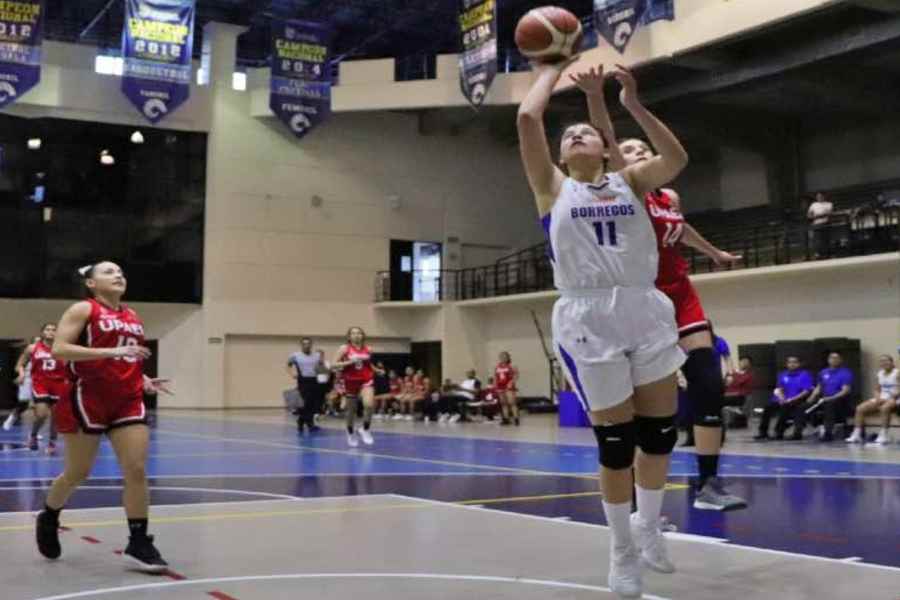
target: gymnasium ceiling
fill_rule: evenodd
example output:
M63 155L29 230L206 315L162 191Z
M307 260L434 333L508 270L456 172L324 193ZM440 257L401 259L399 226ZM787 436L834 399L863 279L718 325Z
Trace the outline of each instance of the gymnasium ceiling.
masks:
M664 114L683 119L683 128L715 137L717 121L726 124L730 138L744 126L749 139L758 134L760 124L797 120L827 123L842 119L875 118L900 107L900 0L845 0L823 9L744 36L638 68L644 99ZM348 58L405 57L457 52L459 48L455 16L458 0L198 0L197 53L203 24L211 20L246 25L249 29L239 43L238 62L244 65L265 65L269 54L269 22L273 15L329 21L336 31L335 53ZM88 44L104 48L118 48L120 41L124 0L47 0L47 34L50 39ZM512 26L524 12L549 0L499 0L501 52L511 46ZM478 119L500 120L499 129L510 126L513 107L486 108L477 116L468 109L444 111L449 119L462 123ZM553 102L561 120L584 112L581 95L570 91ZM592 0L554 0L590 22Z

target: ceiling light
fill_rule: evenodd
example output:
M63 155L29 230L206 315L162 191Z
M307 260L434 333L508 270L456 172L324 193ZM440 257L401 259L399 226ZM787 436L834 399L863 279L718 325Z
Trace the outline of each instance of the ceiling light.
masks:
M28 149L33 150L38 150L42 147L42 142L41 138L32 138L28 140L27 145Z
M114 165L115 161L114 157L110 154L108 150L102 150L100 157L100 161L102 165L109 166Z
M132 135L130 139L132 143L137 144L144 144L145 139L142 133L137 129Z

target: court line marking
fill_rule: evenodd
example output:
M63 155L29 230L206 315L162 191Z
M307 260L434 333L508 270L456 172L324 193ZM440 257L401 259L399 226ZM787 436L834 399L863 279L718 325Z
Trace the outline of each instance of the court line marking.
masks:
M149 454L147 459L172 458L198 458L228 456L256 456L261 455L284 454L273 449L269 451L259 450L260 451L230 452L223 452L190 453L178 454L172 453L166 454ZM63 461L64 457L61 452L58 455L48 456L44 454L20 457L12 457L4 458L0 452L0 463L10 463L31 461L37 459L42 459L47 462ZM115 454L98 454L97 460L119 460ZM297 447L295 451L301 454L305 447Z
M181 504L154 504L150 506L151 510L160 509L170 509L204 507L211 507L253 504L261 504L283 502L288 500L264 499L266 500L237 500L229 502L201 502ZM114 510L121 509L121 505L115 506L96 507L78 508L67 508L64 513L77 512L93 512ZM0 512L0 521L5 517L28 516L36 516L41 510L34 510L30 511L20 511ZM295 498L299 501L306 500L303 498Z
M428 434L423 431L405 431L381 430L384 434L402 436L425 437L441 439L456 439L525 444L553 447L558 449L561 445L578 449L592 449L597 447L589 443L550 441L536 441L509 439L496 437L454 436L452 430L430 430L434 434ZM723 452L721 456L748 457L771 459L783 458L818 461L835 461L851 463L882 464L896 464L873 457L855 456L845 458L837 457L814 457L789 454L774 456L745 450L734 452ZM264 425L281 429L292 424L287 421L260 420L236 415L225 419L196 414L174 414L166 414L164 418L181 419L230 424L230 423ZM321 429L331 432L342 432L342 425L326 423ZM676 449L672 456L696 456L696 451ZM781 447L790 447L791 442L783 443ZM750 443L751 438L747 438L740 443ZM280 414L271 418L281 418ZM780 446L771 445L776 448Z
M570 478L579 474L556 472L528 472L524 473L494 472L431 471L427 472L371 472L307 473L293 471L281 473L251 474L232 473L187 475L183 474L148 474L148 479L154 480L163 479L214 479L301 478L356 477L435 477L439 476L462 477L550 477ZM729 474L726 479L842 479L865 480L900 480L900 475L860 475L826 474L817 475L781 473L743 474ZM7 483L34 482L52 481L56 476L33 476L16 478L0 478L0 484ZM89 481L122 481L122 475L115 476L91 476ZM695 471L691 473L668 473L669 478L687 478L699 476ZM22 489L12 485L0 485L0 491L9 490ZM595 479L584 473L584 479Z
M207 502L175 504L152 504L150 508L179 507L205 505L225 505L258 502L274 502L288 500L302 500L306 498L282 494L225 488L207 488L164 486L149 486L149 490L186 491L194 491L206 493L232 494L250 496L259 496L269 498L268 500L221 502ZM78 486L78 490L106 490L121 491L123 486L89 486ZM6 488L0 487L0 491L5 490L49 490L49 486L24 486ZM70 511L88 511L107 510L121 508L121 504L116 506L76 508L68 509ZM38 513L41 509L29 511L0 511L0 517L7 515L25 515Z
M243 438L228 438L215 435L177 432L156 429L169 435L209 439L213 440L281 448L295 449L300 448L314 453L333 454L348 456L377 458L407 462L435 464L447 466L462 467L484 470L491 470L522 473L546 473L537 469L530 469L500 466L481 465L456 461L449 461L385 454L356 450L342 450L327 448L319 448L301 445L292 445L285 443ZM557 476L600 481L599 475L583 475L576 472Z
M611 593L607 587L552 580L497 576L429 573L312 573L310 574L291 574L214 578L134 585L114 588L105 588L45 597L35 600L64 600L153 589L155 590L189 586L230 583L290 580L329 579L408 579L450 581L463 581L530 585L542 587ZM642 597L651 600L670 600L664 597L647 594Z
M665 534L669 539L691 541L713 545L723 545L744 550L794 558L806 559L821 562L845 564L879 570L894 572L900 572L900 567L861 562L847 563L840 559L756 547L733 543L726 539L674 532ZM489 508L476 508L461 504L408 496L400 494L389 494L398 498L418 500L427 503L467 510L472 510L496 513L504 515L566 525L608 530L607 526L579 521L561 521L550 517L520 513Z

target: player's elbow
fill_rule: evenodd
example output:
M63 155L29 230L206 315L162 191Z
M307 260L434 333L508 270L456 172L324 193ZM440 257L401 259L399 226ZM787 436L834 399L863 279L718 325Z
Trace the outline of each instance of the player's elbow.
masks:
M524 128L525 129L532 128L541 123L542 115L533 110L530 109L523 105L520 105L517 115L517 125L520 130Z

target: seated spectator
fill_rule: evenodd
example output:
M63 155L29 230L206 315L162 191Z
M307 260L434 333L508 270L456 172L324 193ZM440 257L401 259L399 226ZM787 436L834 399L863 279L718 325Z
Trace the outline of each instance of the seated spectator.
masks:
M830 353L828 357L828 367L819 372L816 386L806 402L807 406L805 412L808 416L821 409L823 421L819 428L819 439L826 442L833 441L833 430L836 419L840 418L843 422L848 413L848 402L853 383L853 374L848 368L844 367L841 354L835 351Z
M382 362L377 362L374 368L375 373L374 384L374 411L373 418L378 419L383 419L390 408L394 400L392 392L392 382L396 377L396 373L393 371L388 372Z
M494 421L500 409L500 398L494 386L494 382L493 377L490 377L486 386L482 387L480 382L477 378L469 377L478 383L478 393L473 400L467 403L467 408L471 410L476 421ZM474 375L474 370L468 372Z
M749 357L740 357L738 368L726 375L725 380L726 387L725 396L726 405L731 406L744 406L752 392L753 386L752 361Z
M399 406L399 411L394 414L393 420L412 420L414 415L416 393L415 390L416 386L415 371L412 366L407 366L405 370L405 374L402 380L402 388L401 392L397 398L397 402Z
M413 392L411 402L411 409L409 413L404 416L405 420L413 420L416 412L430 396L433 391L430 378L426 377L423 370L420 369L416 371L413 382Z
M769 439L768 431L771 418L774 414L778 414L775 432L775 439L782 440L786 429L788 419L793 419L793 440L801 440L803 429L805 425L805 400L812 391L814 386L812 375L807 371L800 368L801 364L799 358L795 356L789 356L786 361L787 369L779 374L776 387L773 393L772 401L765 408L760 422L759 431L753 440L764 440Z
M480 401L481 382L477 379L474 369L466 372L466 379L458 385L454 384L448 379L445 384L442 396L443 403L441 411L441 420L452 423L468 420L468 408L475 402Z
M426 389L424 398L421 404L424 422L427 424L433 422L438 422L442 415L442 408L444 404L442 396L442 391L431 387L429 379L425 378L429 385ZM449 379L446 380L442 389L452 385Z
M890 443L889 429L892 416L900 401L900 371L894 364L892 357L888 355L882 355L879 359L880 369L877 374L877 381L874 397L860 404L856 409L854 429L851 435L845 441L849 443L860 443L865 441L864 431L866 415L878 411L882 417L882 428L874 443L879 444L885 444Z

